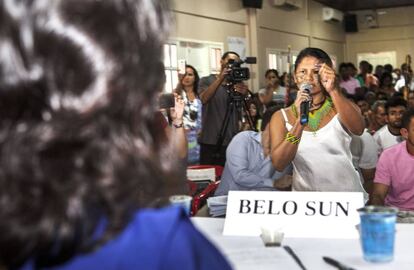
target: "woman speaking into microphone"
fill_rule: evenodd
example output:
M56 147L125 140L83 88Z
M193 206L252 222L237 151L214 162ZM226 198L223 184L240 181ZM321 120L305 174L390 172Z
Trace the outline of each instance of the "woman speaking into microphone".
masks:
M360 181L358 174L352 163L352 156L350 150L351 135L361 135L364 129L364 122L358 107L343 96L339 88L333 67L332 61L326 52L317 48L305 48L299 54L295 63L294 78L299 90L295 102L288 108L283 109L274 114L271 121L271 153L272 163L278 171L282 171L291 161L294 167L292 189L296 191L340 191L365 192ZM304 114L307 110L309 115Z

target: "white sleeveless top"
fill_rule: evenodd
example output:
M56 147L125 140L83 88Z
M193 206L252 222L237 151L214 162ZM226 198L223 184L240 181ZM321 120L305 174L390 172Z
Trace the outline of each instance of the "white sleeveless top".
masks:
M366 199L367 195L362 185L357 171L354 167L352 161L352 155L350 149L351 136L345 131L340 122L336 114L331 121L323 127L315 132L307 131L303 131L296 155L292 163L294 167L292 189L295 191L331 191L354 192L363 192ZM292 126L288 121L285 110L281 109L287 130L291 130Z

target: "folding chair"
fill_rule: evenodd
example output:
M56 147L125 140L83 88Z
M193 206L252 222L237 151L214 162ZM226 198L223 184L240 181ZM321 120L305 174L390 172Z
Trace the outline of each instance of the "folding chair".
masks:
M207 198L213 195L218 186L223 171L223 167L218 165L196 165L187 167L187 178L189 182L191 196L193 196L192 209L192 215L195 215L200 208L206 203ZM195 183L196 189L194 186Z

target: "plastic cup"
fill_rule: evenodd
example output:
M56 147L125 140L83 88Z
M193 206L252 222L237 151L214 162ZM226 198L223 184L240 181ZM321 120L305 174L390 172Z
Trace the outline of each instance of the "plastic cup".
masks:
M191 207L192 197L187 195L172 195L174 196L170 196L169 199L171 205L175 205L180 207L184 209L185 212L189 217L191 213Z
M395 230L396 216L398 209L393 207L373 206L369 206L358 209L360 216L361 222L359 227L361 244L363 252L363 256L366 261L373 262L387 262L393 260L395 235Z

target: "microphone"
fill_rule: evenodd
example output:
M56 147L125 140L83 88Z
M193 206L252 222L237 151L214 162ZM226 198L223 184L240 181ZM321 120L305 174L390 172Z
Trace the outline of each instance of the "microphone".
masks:
M300 104L300 113L301 111L300 118L300 123L303 125L308 123L309 117L309 111L311 103L311 100L307 101L305 101ZM312 85L307 83L305 83L300 86L301 91L302 90L303 90L309 94L310 94L312 89Z

